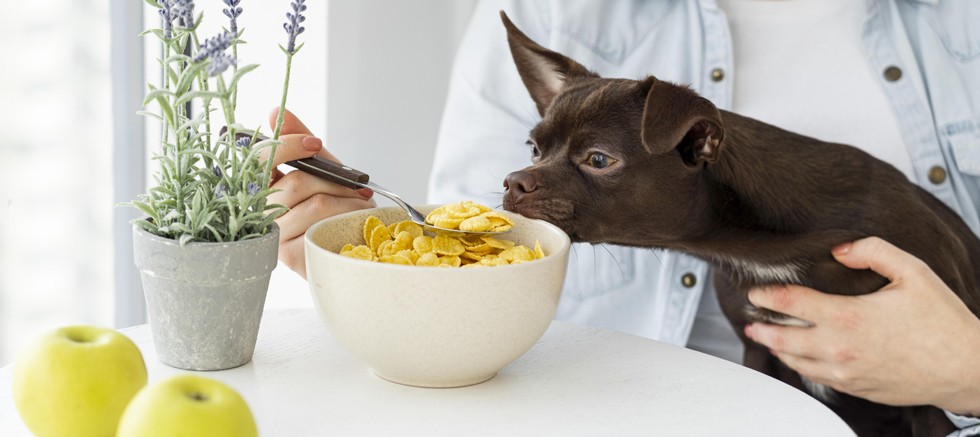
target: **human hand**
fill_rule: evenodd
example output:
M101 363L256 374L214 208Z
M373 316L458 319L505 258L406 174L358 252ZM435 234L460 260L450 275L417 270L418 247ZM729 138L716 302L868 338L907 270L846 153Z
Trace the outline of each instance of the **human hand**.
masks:
M836 247L832 252L837 261L852 269L870 269L890 280L890 284L875 293L858 296L831 295L796 285L756 288L749 292L749 300L755 305L813 322L813 328L792 327L753 323L745 327L747 337L765 346L786 365L812 380L858 397L889 405L931 405L962 414L980 416L980 321L924 262L879 238L871 237Z
M273 169L271 188L279 190L269 196L269 203L277 203L287 206L290 210L275 220L280 228L279 259L302 277L306 278L304 247L303 237L308 228L319 220L342 213L376 206L372 199L373 193L369 188L355 190L341 186L301 171L282 172L275 168ZM273 162L274 166L293 160L311 157L317 155L339 163L339 160L322 147L322 141L313 135L307 127L294 115L286 109L279 139L282 143L277 147ZM274 129L278 111L278 107L270 115L270 126ZM269 153L267 149L262 159L267 159Z

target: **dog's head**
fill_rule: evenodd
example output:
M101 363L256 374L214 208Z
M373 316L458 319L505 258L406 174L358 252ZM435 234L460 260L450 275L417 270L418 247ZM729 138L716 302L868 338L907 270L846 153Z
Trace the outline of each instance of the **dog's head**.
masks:
M528 143L531 147L532 165L508 175L505 181L504 208L530 217L543 219L559 226L576 241L660 246L697 231L704 204L701 198L701 173L705 165L716 161L722 145L723 131L719 111L711 103L688 88L661 81L652 76L642 80L604 79L569 58L540 46L526 36L501 12L512 54L520 75L543 119L531 130Z

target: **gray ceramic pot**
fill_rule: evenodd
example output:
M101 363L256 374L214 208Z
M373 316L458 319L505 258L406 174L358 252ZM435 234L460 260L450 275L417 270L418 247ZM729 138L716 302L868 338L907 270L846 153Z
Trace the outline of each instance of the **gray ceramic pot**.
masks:
M189 243L182 247L175 240L159 237L134 226L134 258L141 275L150 326L159 359L169 366L191 370L220 370L240 366L250 361L253 355L271 273L277 263L279 228L274 224L271 232L261 238L229 243Z

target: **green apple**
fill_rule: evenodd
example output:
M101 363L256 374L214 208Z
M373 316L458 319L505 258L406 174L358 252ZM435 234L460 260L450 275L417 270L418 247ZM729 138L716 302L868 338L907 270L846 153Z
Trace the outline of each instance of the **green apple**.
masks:
M232 388L219 381L191 374L183 374L150 384L138 393L124 412L119 425L118 437L254 437L259 434L252 414L245 400Z
M13 371L13 392L15 404L25 424L38 437L77 436L114 436L121 414L133 397L147 382L146 367L139 349L128 337L112 329L89 326L66 326L43 334L18 355Z

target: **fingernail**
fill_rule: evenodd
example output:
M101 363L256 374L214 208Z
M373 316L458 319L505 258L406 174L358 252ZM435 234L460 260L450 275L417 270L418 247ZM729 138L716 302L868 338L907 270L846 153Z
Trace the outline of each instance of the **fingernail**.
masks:
M853 243L851 242L846 242L848 243L844 243L837 246L832 249L832 253L836 255L842 255L848 253L852 247Z
M373 190L372 190L368 188L361 188L357 190L358 194L366 200L371 198L373 195Z
M312 136L308 136L302 139L302 144L305 150L314 152L318 151L322 149L322 142L319 138Z

